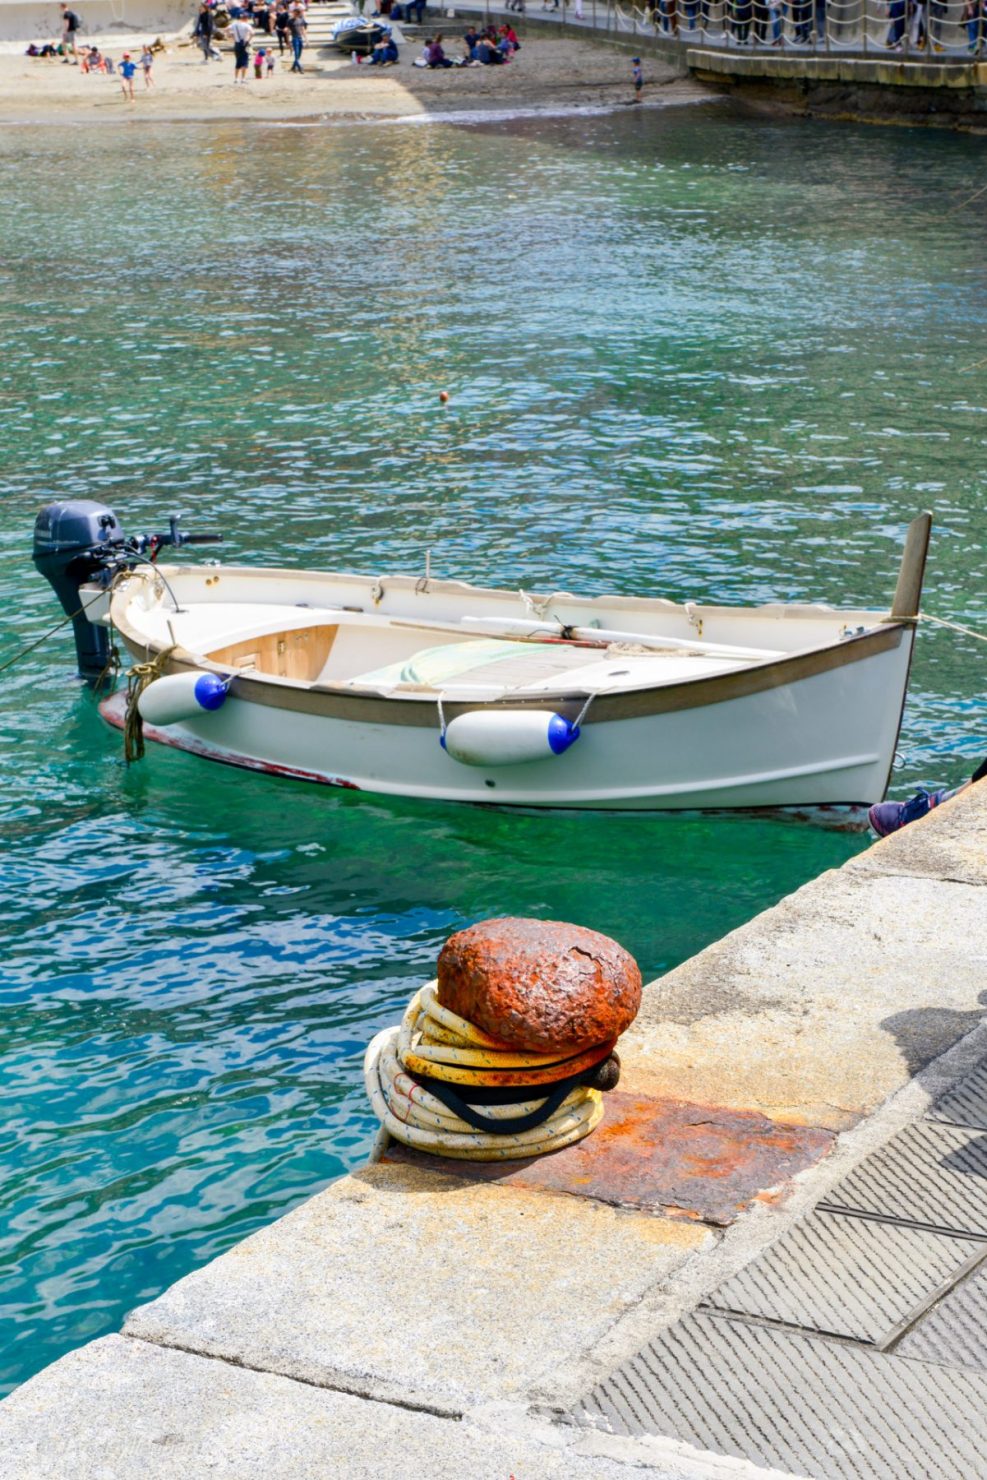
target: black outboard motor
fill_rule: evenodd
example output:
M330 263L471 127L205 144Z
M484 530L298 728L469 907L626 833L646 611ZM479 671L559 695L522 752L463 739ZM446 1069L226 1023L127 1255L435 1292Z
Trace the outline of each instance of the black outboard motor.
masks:
M116 573L142 563L153 563L162 548L221 542L221 534L187 534L179 528L179 516L171 515L168 531L127 537L113 511L106 506L90 500L58 501L44 506L36 519L32 560L53 587L67 616L72 617L80 676L94 688L106 670L112 652L108 628L88 620L80 588L90 582L107 589Z
M91 581L106 587L113 576L107 557L115 546L123 552L125 536L114 512L106 506L89 500L55 502L47 505L38 514L34 530L33 559L37 568L53 587L67 616L72 617L80 676L91 686L95 686L109 663L111 648L108 629L90 622L81 607L80 587Z

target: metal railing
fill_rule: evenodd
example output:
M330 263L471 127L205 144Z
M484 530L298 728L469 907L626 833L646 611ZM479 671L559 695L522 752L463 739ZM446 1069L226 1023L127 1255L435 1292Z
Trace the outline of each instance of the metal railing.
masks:
M566 24L628 37L652 38L672 44L749 53L903 57L925 62L979 59L987 54L987 0L655 0L644 8L612 0L561 0L561 16ZM532 17L539 15L537 3L525 6Z

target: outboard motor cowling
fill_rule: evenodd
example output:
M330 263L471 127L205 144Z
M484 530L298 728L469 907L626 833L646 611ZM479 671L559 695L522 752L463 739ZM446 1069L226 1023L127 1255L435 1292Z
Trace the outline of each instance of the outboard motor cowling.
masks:
M111 647L107 628L89 622L81 606L80 587L93 580L104 586L112 579L111 562L106 559L114 546L123 549L125 536L114 512L106 506L90 500L56 501L45 506L38 515L34 529L33 559L37 568L53 587L67 616L72 617L80 677L94 687L109 663Z

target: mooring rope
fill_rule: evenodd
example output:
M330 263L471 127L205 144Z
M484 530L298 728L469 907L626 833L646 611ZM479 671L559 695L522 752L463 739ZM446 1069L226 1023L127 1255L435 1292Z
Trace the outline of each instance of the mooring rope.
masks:
M127 764L141 759L145 752L142 717L138 705L139 699L145 688L162 676L166 662L175 649L173 645L162 651L154 658L133 666L128 673L126 707L124 726L124 753Z
M620 1072L612 1040L568 1056L519 1050L491 1037L467 1020L441 1006L433 983L413 995L400 1026L383 1030L371 1041L365 1057L364 1074L368 1096L385 1132L403 1144L456 1159L509 1160L544 1154L583 1139L597 1126L603 1114L602 1090L615 1087Z
M924 612L919 612L919 621L927 622L953 630L983 642L987 642L987 634L981 633L965 625Z
M82 604L77 610L65 617L40 637L23 648L6 661L0 664L0 673L4 672L40 646L52 636L77 617L85 613L103 597L102 591L99 596L95 597L90 601Z

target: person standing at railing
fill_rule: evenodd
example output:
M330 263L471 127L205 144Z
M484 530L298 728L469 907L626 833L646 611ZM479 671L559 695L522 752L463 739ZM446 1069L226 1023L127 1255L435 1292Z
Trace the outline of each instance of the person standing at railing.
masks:
M826 0L815 0L815 38L817 45L825 41L826 35L827 11Z
M794 27L794 39L797 44L807 45L811 42L812 20L812 0L792 0L792 19Z
M982 39L982 29L981 25L982 13L981 0L966 0L962 14L962 19L966 28L968 41L967 49L972 53L979 52Z
M889 27L886 42L887 49L900 50L906 27L906 6L907 0L890 0L888 11Z
M927 41L926 18L926 9L925 0L912 0L911 11L911 24L909 34L910 45L917 49L924 49Z
M738 44L744 45L748 44L753 7L752 0L733 0L733 23L734 37Z

